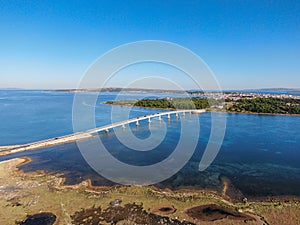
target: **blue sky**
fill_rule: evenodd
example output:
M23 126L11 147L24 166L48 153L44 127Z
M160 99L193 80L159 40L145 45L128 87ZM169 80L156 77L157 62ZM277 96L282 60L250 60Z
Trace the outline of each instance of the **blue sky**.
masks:
M144 40L161 40L173 42L186 47L200 56L209 66L215 74L223 89L259 88L264 87L300 87L300 1L228 0L212 1L125 1L74 1L14 1L0 0L0 87L35 88L75 88L89 65L96 59L107 51L120 45L130 42Z

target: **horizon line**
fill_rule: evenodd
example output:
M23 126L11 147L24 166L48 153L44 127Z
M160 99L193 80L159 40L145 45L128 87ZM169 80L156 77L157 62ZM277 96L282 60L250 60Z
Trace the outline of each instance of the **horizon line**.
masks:
M136 90L145 90L170 91L204 91L200 89L188 89L184 90L176 89L171 89L165 88L167 89L157 88L151 88L135 87L127 88L119 87L115 87L95 88L26 88L20 87L22 88L14 87L0 87L0 90L30 90L35 91L33 90L40 91L63 91L86 90L95 90L106 89L104 90L111 89L117 89ZM238 91L242 91L261 90L300 90L300 87L263 87L261 88L227 88L220 90L223 91L234 91L232 90ZM215 90L208 90L211 91L217 91Z

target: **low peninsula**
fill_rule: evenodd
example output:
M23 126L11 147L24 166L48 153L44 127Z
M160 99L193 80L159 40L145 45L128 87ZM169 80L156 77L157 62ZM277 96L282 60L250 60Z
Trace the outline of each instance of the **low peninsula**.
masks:
M286 97L270 96L266 97L262 96L255 97L251 96L246 97L216 98L197 97L185 98L161 98L151 99L133 100L129 100L111 101L105 102L106 104L117 105L130 106L151 108L166 109L205 109L209 111L229 112L236 113L248 113L275 114L296 115L300 115L300 99L296 97Z
M48 174L43 171L25 172L17 168L31 161L29 158L16 158L0 162L0 178L1 182L0 193L0 203L1 207L0 218L0 224L17 224L21 225L34 224L45 224L49 225L56 224L113 224L117 225L144 224L160 225L158 224L181 225L214 224L235 225L247 223L255 225L288 224L298 224L300 208L299 201L295 199L254 201L246 200L239 202L232 201L228 195L228 185L224 182L223 193L218 193L207 190L184 190L172 191L168 189L160 189L149 186L130 186L98 187L92 186L89 180L84 181L75 185L66 185L60 174Z

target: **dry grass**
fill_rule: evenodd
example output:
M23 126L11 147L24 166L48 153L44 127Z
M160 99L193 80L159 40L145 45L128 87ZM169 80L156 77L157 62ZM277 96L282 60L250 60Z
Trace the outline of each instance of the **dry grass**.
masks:
M118 199L122 199L122 204L133 203L143 204L144 209L149 213L159 206L166 205L174 206L176 212L168 216L174 219L187 220L198 224L221 225L226 225L245 224L241 221L226 219L212 222L198 221L188 217L185 212L189 208L199 205L208 204L217 204L234 209L241 209L244 211L252 211L252 216L259 215L265 218L268 224L281 225L287 224L289 225L300 224L299 216L300 212L299 203L268 203L256 202L246 205L241 203L236 205L227 202L219 196L209 192L176 192L156 190L149 187L123 186L110 189L112 190L99 192L88 188L88 182L84 182L79 185L73 186L64 186L60 185L61 179L53 175L49 175L37 172L33 173L24 173L16 169L16 166L24 161L24 159L14 159L0 163L0 224L15 224L15 220L24 220L27 215L43 212L52 212L57 216L57 220L56 224L71 224L71 215L83 208L99 207L103 208L107 208L112 200ZM262 224L262 221L253 222L248 220L247 224ZM126 220L120 223L126 224Z

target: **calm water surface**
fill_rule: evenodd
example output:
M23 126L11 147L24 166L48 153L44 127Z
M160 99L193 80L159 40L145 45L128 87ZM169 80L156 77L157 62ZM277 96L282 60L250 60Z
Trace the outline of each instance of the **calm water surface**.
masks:
M202 173L198 171L199 162L207 144L210 133L210 112L198 115L186 116L185 120L191 122L191 128L189 132L193 132L193 121L199 120L201 124L201 131L196 150L193 156L183 169L167 180L156 185L160 187L181 188L185 187L206 188L218 190L222 189L221 177L225 176L231 181L234 195L253 197L257 196L290 195L300 196L300 135L299 131L300 125L300 118L296 116L278 116L239 114L227 114L227 127L224 141L216 159L210 167ZM0 91L0 145L24 143L56 136L72 133L72 109L73 93L65 93L34 91ZM67 179L67 183L76 183L82 180L90 178L95 185L112 185L113 183L103 178L93 171L82 157L75 143L70 143L64 145L20 153L0 158L2 160L19 156L30 156L34 161L21 167L26 171L41 169L54 173L62 173ZM113 133L100 135L101 140L110 151L112 155L121 161L135 165L149 165L160 161L167 157L174 149L180 135L180 120L172 118L170 122L165 121L167 125L167 134L160 146L148 152L136 152L122 145ZM115 99L116 93L106 93L100 97L96 106L96 125L109 125L111 106L101 104L101 102ZM142 123L139 128L131 127L133 133L139 138L145 138L149 136L148 123ZM130 112L130 118L155 113L161 110L135 108ZM142 93L128 93L121 97L127 99L137 99L147 95ZM160 123L154 119L151 125L159 130ZM162 94L151 94L152 98ZM127 136L126 131L119 134Z

